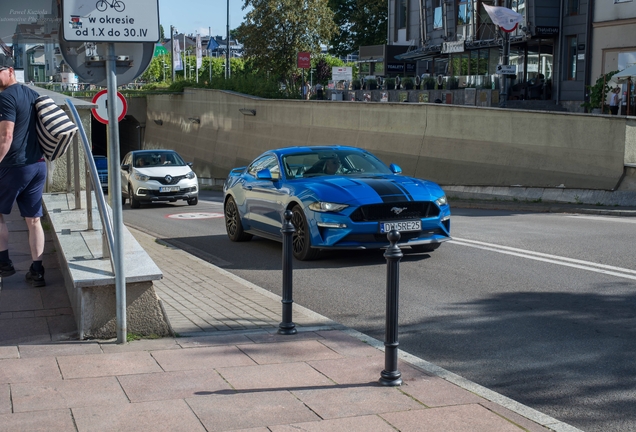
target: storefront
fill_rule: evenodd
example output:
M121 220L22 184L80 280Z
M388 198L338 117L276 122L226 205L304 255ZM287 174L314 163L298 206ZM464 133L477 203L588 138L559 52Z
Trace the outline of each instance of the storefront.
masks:
M361 46L358 61L359 73L361 77L372 76L377 76L386 78L398 76L402 77L409 76L414 77L417 71L415 61L398 59L396 56L406 53L409 47L398 45L376 45L372 46Z

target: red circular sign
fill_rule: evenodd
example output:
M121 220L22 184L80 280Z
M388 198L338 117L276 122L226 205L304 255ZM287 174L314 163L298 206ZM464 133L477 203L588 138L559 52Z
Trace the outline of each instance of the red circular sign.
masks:
M97 105L97 108L91 109L92 113L96 120L104 124L108 124L109 120L108 118L107 99L108 95L106 90L102 90L93 97L92 102ZM117 106L118 122L122 120L126 114L127 110L127 102L124 96L119 92L117 92Z

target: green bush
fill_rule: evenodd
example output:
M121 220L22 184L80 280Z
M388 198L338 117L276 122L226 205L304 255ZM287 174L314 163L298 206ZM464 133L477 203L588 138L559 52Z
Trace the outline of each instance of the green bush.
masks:
M414 88L414 82L413 78L407 77L402 80L402 85L404 89L409 90L413 90Z
M610 90L610 88L608 84L612 76L620 71L613 71L599 77L594 85L590 86L587 86L588 94L588 99L585 103L581 104L588 112L596 108L601 109L601 113L609 113L609 106L605 103L607 95Z
M393 78L388 78L384 80L386 87L387 90L391 90L395 89L395 79Z

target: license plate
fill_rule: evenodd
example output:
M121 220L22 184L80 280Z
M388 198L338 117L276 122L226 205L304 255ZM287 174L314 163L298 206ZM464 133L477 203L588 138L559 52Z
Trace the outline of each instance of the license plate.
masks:
M166 186L164 187L160 187L160 192L178 192L180 191L180 187L178 186Z
M397 222L380 222L380 229L381 233L387 233L392 230L396 230L400 232L421 231L421 221L401 221Z

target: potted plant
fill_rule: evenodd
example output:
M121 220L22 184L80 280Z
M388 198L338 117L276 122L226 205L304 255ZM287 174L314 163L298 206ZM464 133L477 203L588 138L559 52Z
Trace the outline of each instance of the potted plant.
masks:
M361 88L361 81L359 79L356 79L352 80L352 89L355 90L360 90Z
M432 77L427 77L425 78L424 79L422 85L423 88L427 90L431 90L435 88L436 80Z
M607 95L610 90L610 88L608 84L612 76L619 71L613 71L599 77L594 85L587 86L588 94L588 100L580 106L585 108L587 112L593 112L594 109L600 110L600 113L609 113L609 106L605 103Z
M385 78L386 89L389 90L394 90L395 88L395 79L393 78L387 78L386 80Z
M414 82L413 78L407 77L402 80L402 82L403 88L407 90L413 90L414 88Z
M376 79L368 79L365 84L368 90L375 90L379 87L378 86Z

